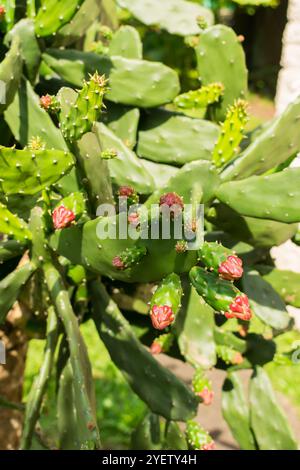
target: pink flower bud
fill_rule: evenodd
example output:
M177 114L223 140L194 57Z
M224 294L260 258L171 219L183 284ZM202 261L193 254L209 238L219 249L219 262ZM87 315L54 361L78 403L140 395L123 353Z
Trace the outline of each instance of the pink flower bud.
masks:
M244 359L243 358L242 354L238 352L237 352L234 357L232 362L233 362L234 365L238 365L242 364Z
M249 325L242 324L244 325L240 325L239 331L238 331L241 337L245 338L247 336L249 327L247 326Z
M182 254L180 253L185 253L187 250L188 246L186 241L182 240L176 243L175 249L177 253Z
M132 187L128 186L121 186L118 191L118 195L121 197L130 197L134 195L135 194L135 190Z
M174 216L178 216L182 211L184 207L183 201L181 197L176 193L174 192L163 194L160 198L159 206L168 206L171 210L172 208L171 214Z
M242 261L239 257L234 255L229 255L226 260L220 264L218 271L221 277L226 280L233 281L242 277L243 274Z
M211 441L211 442L203 444L201 448L201 450L216 450L216 446L214 441Z
M211 404L213 400L214 394L214 393L211 389L210 391L207 387L204 387L202 391L197 393L198 396L202 399L202 403L206 406L212 405Z
M150 313L153 326L155 329L162 330L172 324L175 318L174 314L170 306L166 305L159 306L155 304L152 308Z
M0 5L0 21L4 19L6 12L6 10L4 6L2 5Z
M125 269L125 265L121 258L118 256L117 256L113 258L112 265L119 270L123 270Z
M75 214L70 210L61 205L54 210L52 214L52 218L54 226L56 230L65 228L69 226L75 219Z
M53 101L53 98L48 94L43 96L40 99L40 105L43 109L48 110L50 109Z
M139 224L139 214L136 212L129 214L128 217L128 223L134 226L140 225Z
M225 313L226 318L230 319L231 318L237 318L237 319L249 321L251 319L252 315L251 309L249 304L249 300L247 296L248 295L242 294L236 297L234 301L230 304L229 308L229 312Z
M152 355L157 355L162 353L162 346L159 344L160 343L154 340L150 348L150 351Z

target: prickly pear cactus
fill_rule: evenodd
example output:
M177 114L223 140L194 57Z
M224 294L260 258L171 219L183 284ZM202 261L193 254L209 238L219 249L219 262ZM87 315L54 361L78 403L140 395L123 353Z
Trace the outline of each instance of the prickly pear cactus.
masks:
M241 449L297 449L297 443L276 398L264 366L282 360L291 365L292 345L283 355L278 345L285 334L292 334L293 322L285 305L300 306L299 274L275 269L270 249L292 238L298 243L297 227L300 220L299 197L299 168L287 168L300 148L299 127L299 98L281 115L247 140L247 73L242 45L229 26L213 25L212 11L187 0L118 1L123 19L130 14L142 23L183 37L192 34L200 81L196 90L181 90L178 71L160 62L144 60L140 29L124 24L118 29L115 1L88 0L27 2L26 15L21 19L14 2L6 2L0 13L1 31L6 34L1 50L0 79L6 84L7 102L1 105L0 172L0 325L4 324L12 306L30 305L23 324L27 331L39 331L46 341L40 369L26 402L21 449L32 449L44 415L43 401L50 390L57 390L55 401L57 412L55 443L45 438L45 447L63 449L101 449L101 433L91 361L82 334L82 324L90 318L112 361L147 408L131 438L133 449L213 450L218 444L196 420L198 405L204 409L213 402L215 385L209 378L213 367L227 372L222 391L223 416ZM159 353L189 363L195 371L189 387L157 359ZM245 397L238 370L252 369L249 398Z

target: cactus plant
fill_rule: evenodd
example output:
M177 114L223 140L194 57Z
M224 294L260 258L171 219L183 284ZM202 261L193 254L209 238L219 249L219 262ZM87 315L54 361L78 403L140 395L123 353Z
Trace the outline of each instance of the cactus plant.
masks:
M56 367L57 448L62 449L99 449L101 445L91 364L81 332L81 324L91 318L110 358L148 409L132 436L132 446L139 449L212 449L216 446L207 431L195 421L198 405L211 403L214 388L207 371L214 367L228 372L223 388L223 414L235 438L242 449L295 449L297 445L273 393L268 378L261 366L281 358L272 339L294 328L285 304L299 306L298 274L274 269L270 248L294 237L299 221L299 169L287 168L300 147L298 132L299 98L267 127L239 146L245 133L247 77L243 48L231 28L212 24L212 13L196 4L182 0L167 0L155 11L156 1L138 2L117 1L141 21L180 35L193 34L201 87L181 93L178 72L162 63L143 59L142 38L132 25L117 27L119 21L112 13L116 3L91 0L66 2L28 2L27 15L18 22L14 2L5 2L6 14L2 27L7 54L0 65L0 79L6 82L8 101L1 106L3 124L9 128L0 148L0 323L4 323L10 308L18 301L22 304L32 290L38 297L42 319L30 308L30 326L42 323L46 344L42 367L33 385L25 409L22 449L30 449L43 411L42 404ZM189 363L195 370L193 390L157 360L159 352ZM238 378L238 369L253 369L248 405ZM187 233L194 235L203 220L203 228L198 245L190 244ZM170 234L164 238L162 228L168 210ZM147 299L137 298L140 287L147 291ZM198 206L202 207L202 219L196 219ZM200 109L201 119L188 112ZM185 422L185 435L176 422ZM136 333L142 323L144 333ZM272 413L274 424L267 420Z

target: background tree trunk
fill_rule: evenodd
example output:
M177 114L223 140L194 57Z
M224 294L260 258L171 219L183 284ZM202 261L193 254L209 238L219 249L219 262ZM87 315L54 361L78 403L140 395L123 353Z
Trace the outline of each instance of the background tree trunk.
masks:
M0 397L11 402L21 404L22 400L23 384L26 357L28 341L23 327L24 315L22 309L17 302L8 315L7 321L4 326L0 331L0 340L4 343L6 351L6 365L0 365ZM9 450L18 449L22 428L22 421L23 415L22 411L4 408L0 407L0 450Z

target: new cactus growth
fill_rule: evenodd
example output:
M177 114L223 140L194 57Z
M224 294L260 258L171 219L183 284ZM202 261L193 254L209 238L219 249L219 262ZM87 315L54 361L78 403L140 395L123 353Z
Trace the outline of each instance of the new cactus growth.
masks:
M226 248L219 243L213 242L215 243L204 242L199 253L200 260L202 261L209 270L219 273L220 277L223 279L232 281L237 280L243 276L242 260L230 250Z
M46 95L41 96L40 101L40 106L47 111L48 111L52 113L57 113L60 109L60 105L58 101L55 96L52 96L48 94Z
M192 450L215 450L215 444L211 436L195 421L190 420L187 423L186 433L187 439L189 445Z
M214 273L210 273L199 267L194 267L190 272L190 278L193 285L197 291L211 307L218 312L223 313L228 318L236 318L248 321L252 318L252 314L248 298L245 294L241 293L231 282L219 278Z
M152 297L150 305L150 315L153 327L159 330L164 329L172 324L180 307L182 293L182 289L180 279L176 274L170 274L169 276L162 280Z
M63 135L68 141L72 142L80 139L83 135L91 130L93 125L98 119L102 111L103 103L103 99L106 89L106 81L105 77L98 74L96 71L93 75L91 75L88 81L84 82L83 87L78 94L76 101L66 116L62 116L61 121L61 127Z
M203 404L207 406L208 406L212 403L214 395L211 382L205 375L202 369L201 368L197 368L194 375L192 385L193 385L193 389L195 393L200 399Z
M127 249L123 252L113 258L112 262L113 266L117 268L119 270L125 270L139 263L139 262L147 253L147 249L144 247L134 247L136 248Z
M150 350L153 355L164 353L168 353L168 352L172 345L175 339L173 334L171 333L167 333L159 336L155 339L151 345Z
M239 153L239 146L244 136L245 130L245 126L248 120L247 103L243 100L239 99L228 109L225 120L221 126L221 133L214 149L212 157L213 163L218 167L223 167Z
M224 86L220 83L214 83L203 87L197 90L190 91L186 93L182 94L175 98L174 103L178 108L182 110L197 109L206 109L210 105L219 101L224 91Z

